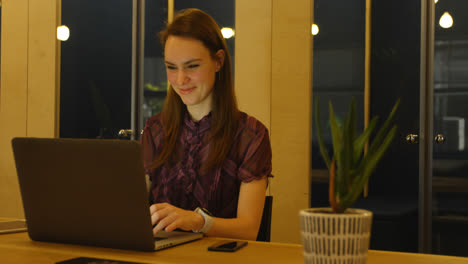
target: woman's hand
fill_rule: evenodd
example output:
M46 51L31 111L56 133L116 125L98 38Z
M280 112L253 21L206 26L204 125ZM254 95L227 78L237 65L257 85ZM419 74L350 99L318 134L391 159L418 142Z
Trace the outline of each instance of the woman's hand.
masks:
M178 228L186 231L197 230L201 229L204 225L204 221L203 217L199 214L193 211L184 210L167 203L158 203L150 206L150 210L152 225L154 226L153 230L153 234L156 235L159 231L164 230L167 232L170 232Z

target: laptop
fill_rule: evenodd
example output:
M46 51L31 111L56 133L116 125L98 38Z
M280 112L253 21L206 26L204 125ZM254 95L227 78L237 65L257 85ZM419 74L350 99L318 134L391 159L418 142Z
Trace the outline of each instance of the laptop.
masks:
M13 138L12 144L28 232L31 239L37 241L56 242L133 250L150 251L162 249L202 238L202 234L181 231L161 232L153 237L149 206L149 202L143 165L141 147L138 142L125 140L92 139Z

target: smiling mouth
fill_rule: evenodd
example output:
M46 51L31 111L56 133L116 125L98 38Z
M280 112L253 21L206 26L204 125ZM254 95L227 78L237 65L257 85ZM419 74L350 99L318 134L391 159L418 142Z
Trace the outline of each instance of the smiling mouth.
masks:
M196 88L194 87L190 87L192 88L183 89L179 89L180 94L185 95L189 94Z

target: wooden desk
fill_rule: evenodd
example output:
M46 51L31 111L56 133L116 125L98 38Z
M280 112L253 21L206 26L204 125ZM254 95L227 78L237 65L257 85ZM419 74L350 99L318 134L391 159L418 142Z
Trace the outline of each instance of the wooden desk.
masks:
M27 264L49 264L68 259L81 256L147 263L199 263L208 264L213 263L220 264L240 263L244 264L255 263L304 263L302 255L302 245L292 244L251 242L245 247L234 253L212 252L206 250L208 246L220 240L219 238L207 238L175 247L155 252L141 252L62 244L31 241L26 232L0 235L0 263L5 264L16 263ZM387 251L376 251L370 250L368 264L391 264L395 263L402 264L468 264L468 258L453 257L433 255L391 252Z

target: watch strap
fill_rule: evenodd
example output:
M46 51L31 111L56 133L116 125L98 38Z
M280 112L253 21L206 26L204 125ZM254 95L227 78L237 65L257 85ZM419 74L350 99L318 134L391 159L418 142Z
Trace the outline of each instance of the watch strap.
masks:
M195 210L195 212L199 214L203 217L204 221L204 224L202 228L198 230L192 230L192 231L197 233L201 233L205 234L206 233L210 230L213 223L213 218L210 212L204 208L197 207Z

